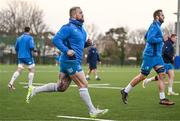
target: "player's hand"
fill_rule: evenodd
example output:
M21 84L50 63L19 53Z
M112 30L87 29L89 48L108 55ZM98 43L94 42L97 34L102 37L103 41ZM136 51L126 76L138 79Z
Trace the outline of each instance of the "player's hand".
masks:
M33 54L36 58L38 55L38 53L37 52L33 52Z
M75 53L73 50L68 50L67 53L68 56L72 57Z

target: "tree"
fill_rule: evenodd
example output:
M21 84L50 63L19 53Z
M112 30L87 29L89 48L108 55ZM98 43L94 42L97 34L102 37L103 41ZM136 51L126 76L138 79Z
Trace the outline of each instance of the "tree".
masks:
M112 40L114 41L120 52L119 56L120 60L120 64L123 65L125 60L125 46L127 38L127 33L123 27L118 27L120 28L111 28L107 33L106 31L106 36L107 36Z
M21 33L24 31L24 27L27 26L31 27L32 33L35 35L40 34L44 32L48 29L46 24L44 23L43 18L44 17L43 10L41 9L35 4L30 3L26 1L15 0L8 2L7 8L1 10L0 13L0 33L4 33L10 35L16 35Z
M144 29L136 29L138 30L131 31L129 35L129 39L128 39L129 41L128 42L134 45L132 46L134 47L130 48L130 52L131 52L130 56L132 56L136 57L136 64L139 65L142 59L142 53L144 48L145 42L144 35L145 37L146 30Z

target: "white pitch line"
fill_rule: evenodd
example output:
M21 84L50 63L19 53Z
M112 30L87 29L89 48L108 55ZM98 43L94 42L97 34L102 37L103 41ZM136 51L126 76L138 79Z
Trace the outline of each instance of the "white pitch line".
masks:
M180 82L180 81L174 81L173 83L179 84ZM165 84L168 84L168 82L165 82Z
M98 88L98 89L122 89L122 87L110 87L110 86L108 86L108 85L110 85L110 84L90 84L88 85L89 88ZM41 86L41 85L44 85L44 83L33 83L33 85ZM24 82L19 82L19 84L26 85L27 83ZM77 85L70 85L71 87L77 87ZM26 88L25 86L24 88ZM102 85L102 86L101 86ZM107 85L107 86L106 86Z
M104 89L122 89L122 87L112 87L102 86L98 86L88 85L89 88L97 88L101 89L99 88ZM72 87L77 87L77 85L69 85Z
M103 119L91 118L81 117L67 116L58 116L56 117L69 119L74 119L87 120L100 121L114 121L116 120Z

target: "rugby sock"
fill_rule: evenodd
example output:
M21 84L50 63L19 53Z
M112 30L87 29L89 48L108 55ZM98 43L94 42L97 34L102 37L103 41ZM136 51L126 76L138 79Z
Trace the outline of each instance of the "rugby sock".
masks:
M172 87L169 86L168 88L168 92L173 92Z
M57 90L57 83L49 83L42 86L38 86L34 88L36 89L34 91L36 95L36 93L45 92L56 92Z
M86 78L89 78L89 75L86 75Z
M91 98L90 96L87 88L80 88L79 90L81 99L83 100L88 107L89 112L93 112L97 110L96 109L92 103Z
M12 86L14 82L20 74L18 71L15 71L9 83L10 83Z
M165 99L165 93L164 92L161 92L159 93L160 99Z
M146 78L146 83L148 83L154 80L154 77L151 78L147 79Z
M34 73L33 72L29 72L28 76L28 80L29 80L28 86L32 86L33 79L34 77Z
M96 75L95 77L97 80L98 76L98 75Z
M168 92L173 92L173 88L172 90L173 84L173 80L169 80Z
M129 93L133 88L130 83L126 86L124 91L127 93Z

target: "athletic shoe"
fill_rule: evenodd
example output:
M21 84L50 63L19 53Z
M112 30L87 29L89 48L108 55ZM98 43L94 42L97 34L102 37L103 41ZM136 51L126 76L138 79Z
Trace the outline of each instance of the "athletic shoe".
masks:
M174 105L176 103L174 102L169 100L165 98L163 99L161 99L159 103L159 104L164 105Z
M142 87L145 88L146 88L146 87L148 83L148 79L147 78L143 80Z
M34 86L30 86L28 89L28 93L26 97L26 102L29 103L31 98L34 96L34 89L35 87Z
M168 95L179 95L179 93L172 92L168 92L167 96Z
M15 90L15 89L14 85L9 83L8 86L9 89L11 90Z
M96 80L100 81L101 80L98 76L96 79Z
M89 113L89 114L91 118L95 118L100 116L103 115L109 111L109 109L103 109L99 110L101 109L96 109L96 111L91 113Z
M126 89L123 89L120 91L122 96L122 102L123 100L124 104L128 104L128 100L127 99L128 95L129 94L124 91Z

